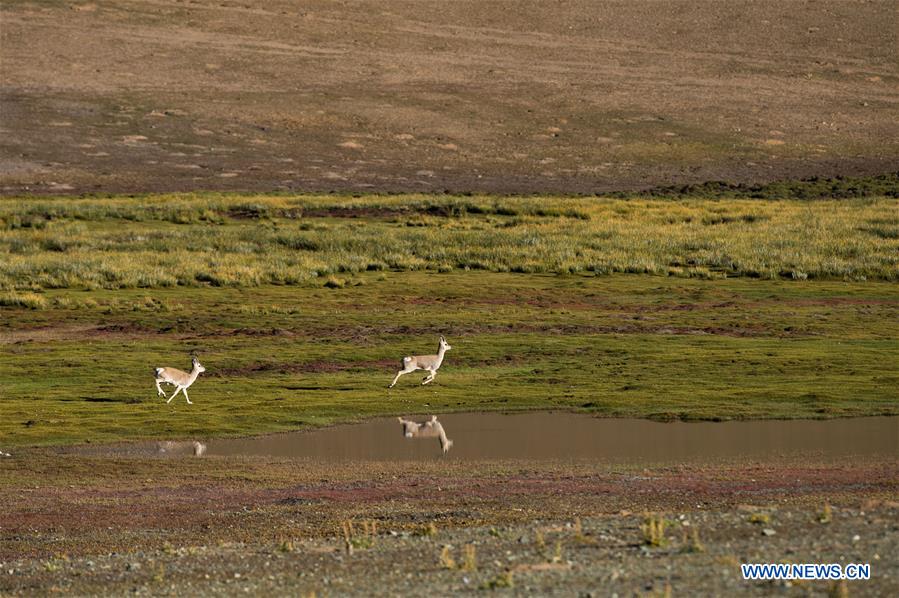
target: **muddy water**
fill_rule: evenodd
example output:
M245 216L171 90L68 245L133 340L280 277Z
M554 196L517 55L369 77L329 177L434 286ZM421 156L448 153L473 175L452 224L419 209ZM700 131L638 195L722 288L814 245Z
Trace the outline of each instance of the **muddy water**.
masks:
M781 455L811 455L828 458L884 456L899 458L899 418L867 418L828 420L664 423L633 419L602 419L580 414L539 412L509 415L499 414L449 414L438 417L448 437L454 443L445 456L437 438L407 438L403 436L403 426L394 418L311 431L243 439L211 440L207 442L207 455L261 455L348 460L426 460L440 458L469 460L513 458L534 459L586 459L625 463L689 461L723 458L762 458ZM427 417L410 418L423 423Z

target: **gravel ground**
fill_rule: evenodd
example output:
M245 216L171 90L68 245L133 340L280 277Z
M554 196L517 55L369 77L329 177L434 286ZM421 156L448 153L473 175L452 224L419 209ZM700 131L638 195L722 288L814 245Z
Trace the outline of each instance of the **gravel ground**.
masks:
M819 511L772 506L666 513L670 522L664 547L646 546L640 527L645 515L626 513L568 521L536 520L527 525L470 527L446 530L422 528L420 532L397 532L384 522L369 544L357 521L359 545L349 554L342 539L286 539L279 543L219 543L85 557L4 561L1 589L14 595L57 590L74 594L141 595L227 594L412 595L421 592L442 595L493 589L536 595L663 595L669 586L673 595L814 595L834 591L835 582L752 582L742 580L739 563L871 563L872 581L846 582L852 595L894 595L899 588L899 565L896 561L899 503L871 504L864 508L834 508L831 523L819 523ZM473 568L465 562L466 547L473 547ZM689 534L698 529L699 545Z
M323 463L255 458L136 458L82 457L41 449L0 460L0 500L7 506L0 531L0 592L11 596L49 593L186 595L289 593L293 595L443 595L490 590L539 595L827 595L895 595L899 590L899 474L896 461L832 462L786 458L767 463L690 465L612 466L595 463L484 462L464 465L438 460L433 463ZM830 563L871 563L872 580L848 582L746 582L740 577L740 562ZM659 546L650 546L641 527L652 512L667 523ZM347 543L346 522L353 524Z

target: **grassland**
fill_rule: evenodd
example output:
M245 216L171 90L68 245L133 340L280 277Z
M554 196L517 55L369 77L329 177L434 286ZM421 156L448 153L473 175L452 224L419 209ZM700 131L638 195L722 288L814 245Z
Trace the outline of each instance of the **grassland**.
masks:
M1 211L0 386L5 406L0 431L4 446L109 441L129 438L237 435L284 430L388 414L480 410L551 408L583 410L601 415L691 419L828 417L899 413L896 339L899 334L896 199L811 202L511 199L451 197L165 197L5 201ZM195 406L157 399L150 371L156 365L188 366L188 353L197 352L208 369L191 391ZM420 388L412 375L388 393L386 388L402 355L433 351L438 334L446 334L454 346L434 385Z
M24 199L0 201L0 289L6 290L3 303L44 305L40 299L11 292L64 288L111 289L198 286L322 285L341 286L358 273L374 271L472 271L569 274L635 273L684 277L717 278L732 276L772 279L899 280L899 202L894 198L869 198L841 201L686 200L682 201L412 196L373 196L367 197L163 195L101 199Z

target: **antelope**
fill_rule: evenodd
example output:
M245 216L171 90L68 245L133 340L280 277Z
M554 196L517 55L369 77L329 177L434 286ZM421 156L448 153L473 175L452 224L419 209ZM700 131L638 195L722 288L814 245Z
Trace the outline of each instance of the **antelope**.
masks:
M402 359L402 365L403 369L399 371L393 381L388 388L392 388L396 383L400 376L420 369L429 371L429 375L422 381L422 385L428 384L434 380L437 371L440 367L443 361L446 352L452 348L442 335L439 340L439 346L437 355L411 356L407 356Z
M155 368L155 379L158 395L165 397L165 393L161 388L160 383L166 383L174 385L176 388L175 392L167 399L167 405L177 395L179 391L183 393L187 401L187 404L192 404L186 391L194 382L200 373L206 371L205 367L201 365L197 357L195 355L192 359L192 369L189 373L170 367Z
M438 437L444 454L448 452L453 445L453 441L448 439L444 429L438 421L436 416L432 416L429 421L420 424L416 422L399 417L397 418L403 427L403 433L406 438L429 438Z

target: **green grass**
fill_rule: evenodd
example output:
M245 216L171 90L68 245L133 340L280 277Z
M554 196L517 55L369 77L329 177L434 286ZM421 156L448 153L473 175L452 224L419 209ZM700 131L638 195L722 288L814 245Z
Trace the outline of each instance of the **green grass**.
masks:
M186 287L252 287L274 285L339 287L353 284L360 273L375 271L470 271L606 275L619 272L693 278L745 277L766 279L899 280L899 200L889 197L815 201L610 199L457 197L447 196L228 196L209 193L136 197L0 200L0 291L6 291L4 303L16 303L18 294L53 289L109 289Z
M734 279L707 280L658 276L409 271L348 274L352 282L332 289L321 286L179 287L156 289L62 289L42 291L43 306L11 302L0 305L0 390L3 406L0 431L3 446L115 441L124 439L240 435L287 430L383 415L481 410L572 409L607 416L698 419L824 417L899 414L899 375L891 364L899 362L899 302L895 283ZM189 352L197 352L208 370L188 392L196 405L187 406L180 395L169 406L155 394L151 369L156 366L189 367ZM403 355L434 352L439 334L445 334L453 346L434 384L422 387L419 374L404 376L392 391L386 389Z

